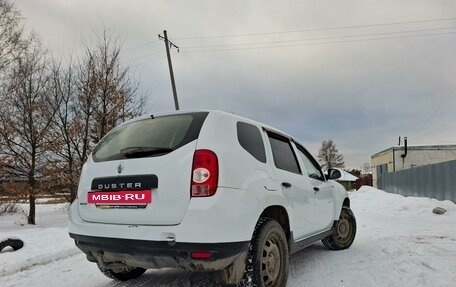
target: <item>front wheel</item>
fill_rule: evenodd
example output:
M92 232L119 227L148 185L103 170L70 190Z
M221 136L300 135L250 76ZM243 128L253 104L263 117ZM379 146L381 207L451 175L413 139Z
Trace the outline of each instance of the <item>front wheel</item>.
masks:
M357 226L356 225L356 219L351 209L347 207L343 207L340 216L333 233L327 237L322 240L322 242L325 246L327 248L331 250L341 250L349 248L352 244L355 238Z
M146 270L147 269L139 268L135 268L116 271L115 271L111 269L105 268L97 264L98 267L101 272L106 276L111 279L122 281L125 281L137 278L143 274Z
M263 287L282 287L286 285L288 274L289 254L288 243L284 231L279 223L271 219L261 219L258 223L252 239L249 253L247 257L246 271L243 280L238 286L245 286L250 282L252 286Z

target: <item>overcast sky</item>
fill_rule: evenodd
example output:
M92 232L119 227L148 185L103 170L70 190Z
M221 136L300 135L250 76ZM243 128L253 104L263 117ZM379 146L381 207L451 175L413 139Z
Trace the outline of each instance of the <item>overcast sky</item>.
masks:
M456 1L389 0L375 1L244 1L58 0L14 0L15 4L21 9L28 28L35 30L55 55L67 55L80 49L82 37L90 38L95 30L110 28L122 38L124 50L123 59L141 80L141 91L149 95L149 113L174 109L164 45L157 37L165 28L174 43L180 47L180 53L174 50L172 57L181 109L218 109L255 119L283 130L301 141L315 156L323 139L332 139L345 158L347 167L359 169L364 162L369 162L372 154L397 144L399 136L407 136L410 144L456 144Z

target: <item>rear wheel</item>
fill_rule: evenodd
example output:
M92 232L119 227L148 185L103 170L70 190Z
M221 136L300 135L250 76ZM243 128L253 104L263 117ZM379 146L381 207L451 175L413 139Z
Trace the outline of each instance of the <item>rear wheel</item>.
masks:
M122 281L125 281L137 278L143 274L146 270L147 269L140 268L124 269L116 271L115 271L111 269L105 268L97 264L98 267L101 272L106 276L111 279Z
M271 219L263 219L259 221L254 234L247 259L246 270L243 280L239 286L275 287L286 286L288 274L289 252L287 240L284 231L279 223Z
M330 235L322 240L322 242L328 249L333 250L341 250L349 248L352 244L355 238L356 232L356 219L351 209L347 207L343 207L340 216L333 234Z

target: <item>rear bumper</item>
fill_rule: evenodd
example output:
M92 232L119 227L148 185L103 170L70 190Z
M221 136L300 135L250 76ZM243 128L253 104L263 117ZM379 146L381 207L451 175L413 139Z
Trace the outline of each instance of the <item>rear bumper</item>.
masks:
M153 241L167 241L171 236L177 242L200 243L241 242L250 241L258 218L263 211L263 206L250 192L238 189L219 187L215 196L204 198L191 198L184 217L182 221L173 225L168 225L161 222L153 222L149 224L139 224L135 222L135 217L141 217L144 210L137 210L132 215L130 210L117 209L105 214L101 213L98 221L84 221L80 211L87 207L78 200L74 201L69 210L69 233L95 237L118 238ZM128 217L131 223L125 224L116 222L117 217ZM173 206L169 206L169 211L173 210ZM114 211L115 217L111 217Z
M74 239L77 246L80 249L86 254L89 261L96 262L109 268L111 266L118 266L141 267L147 269L172 268L181 268L193 271L216 271L224 269L231 265L236 261L244 262L248 250L249 242L211 243L181 243L161 241L153 241L115 238L97 237L81 235L70 233L70 237ZM211 252L213 256L209 259L199 260L192 258L191 252Z

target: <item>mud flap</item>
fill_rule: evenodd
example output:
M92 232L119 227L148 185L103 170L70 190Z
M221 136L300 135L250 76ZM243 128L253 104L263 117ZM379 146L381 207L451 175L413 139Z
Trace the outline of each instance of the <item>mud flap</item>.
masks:
M214 279L218 282L220 282L226 284L236 284L240 282L245 272L247 252L243 251L231 265L224 269L220 271L215 272L214 275Z

